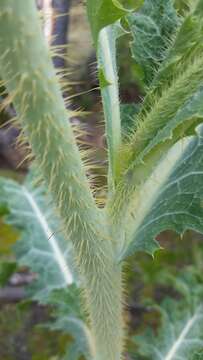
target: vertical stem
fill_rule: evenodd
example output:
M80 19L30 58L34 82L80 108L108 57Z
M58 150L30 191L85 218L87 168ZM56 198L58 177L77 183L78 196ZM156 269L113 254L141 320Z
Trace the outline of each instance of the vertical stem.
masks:
M121 286L121 270L115 261L112 243L105 214L100 210L96 206L87 181L78 149L75 142L59 86L43 35L38 18L34 0L1 0L0 5L0 72L17 112L21 124L33 150L39 173L43 177L64 222L65 232L72 241L79 270L84 281L87 308L89 312L92 326L92 339L94 351L94 360L120 360L122 343Z

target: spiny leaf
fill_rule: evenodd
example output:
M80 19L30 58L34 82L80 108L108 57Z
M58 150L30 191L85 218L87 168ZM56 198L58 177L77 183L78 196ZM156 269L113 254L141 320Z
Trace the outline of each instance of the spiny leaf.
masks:
M146 0L143 6L139 12L128 15L127 18L133 38L132 44L131 45L132 55L136 62L142 69L145 75L144 81L145 85L149 85L154 77L154 74L164 59L166 50L169 44L169 39L175 32L178 22L178 18L172 1L164 0Z
M165 151L165 146L170 146L189 132L190 134L190 128L202 120L202 106L203 60L203 51L201 39L203 35L203 23L201 18L193 20L193 16L188 16L184 22L179 31L174 44L153 82L152 86L145 99L139 115L136 121L137 126L131 138L131 156L130 161L132 167L146 160L145 157L151 153L155 158L154 150L157 154ZM188 34L188 28L193 39L191 47L185 45L186 41L185 34ZM152 160L151 165L153 166Z
M187 229L192 229L203 233L203 135L203 125L199 125L197 129L197 136L186 137L181 140L170 149L163 157L147 181L136 191L131 214L131 227L129 223L127 224L130 241L123 250L121 256L122 259L129 255L134 251L143 250L149 253L153 253L159 246L154 237L164 230L171 229L181 234Z
M202 79L203 51L201 43L202 25L202 21L199 17L199 26L195 27L193 21L190 29L194 34L194 48L189 50L191 54L186 59L180 47L183 46L177 37L184 38L184 28L190 16L189 16L183 24L178 34L169 56L176 61L175 52L173 56L171 55L175 48L179 49L183 64L184 72L182 72L177 62L176 63L178 70L169 71L170 76L161 78L155 88L156 94L149 92L150 101L146 100L140 114L136 118L136 123L137 129L132 137L132 151L129 169L125 172L125 179L126 183L124 187L130 188L130 184L134 185L135 199L129 191L129 211L135 219L134 232L132 245L135 246L134 250L139 248L147 251L153 253L157 245L154 238L158 233L166 229L173 229L179 232L184 232L188 227L202 232L202 225L201 218L202 208L200 202L198 206L199 214L196 218L196 211L191 208L189 212L191 216L181 216L179 211L183 211L182 207L190 205L188 194L182 194L177 190L173 190L176 197L176 201L170 201L170 196L172 199L173 193L164 193L164 186L169 185L167 178L164 179L165 174L164 169L168 168L169 173L166 176L170 178L171 174L176 177L177 159L172 154L173 150L169 151L169 154L162 157L175 142L180 141L173 149L180 149L181 144L191 143L190 139L180 140L183 136L193 133L196 125L202 121L203 110L202 103L203 94L202 89L203 77ZM202 171L198 157L193 157L194 164L189 162L190 172L193 173L192 164L197 171ZM155 194L156 206L142 199L146 198L147 186L150 188L150 195L147 200L152 199ZM201 198L201 186L196 194L194 189L194 197L198 203ZM182 164L181 172L187 172L188 166L186 162ZM164 63L162 68L159 73L164 75L166 64ZM170 166L167 165L168 155L173 157L170 160ZM201 127L199 129L200 148L201 150ZM179 150L176 155L184 160L184 153L178 155ZM167 206L169 211L168 217L166 215ZM155 173L158 180L152 178ZM146 217L149 222L146 227ZM201 173L199 173L199 179L201 179ZM187 186L193 186L188 182ZM163 180L167 184L162 184ZM124 195L128 191L123 191ZM159 168L160 174L157 173ZM150 225L152 230L149 231Z
M135 164L144 161L144 157L152 150L163 151L156 145L163 143L167 140L171 140L175 142L185 134L187 134L188 127L198 119L201 121L202 115L201 96L202 98L202 79L203 50L202 46L203 24L201 16L196 18L193 13L186 17L175 38L162 65L159 70L144 101L142 108L137 121L137 130L132 136L132 146L133 158L137 157ZM175 131L178 126L180 131Z
M188 290L188 294L190 294L190 298L181 298L181 300L177 301L170 299L165 299L161 306L158 309L161 315L161 326L158 331L158 336L152 331L146 331L145 336L135 337L133 338L139 347L139 354L146 356L146 359L167 360L189 360L193 359L194 354L201 352L203 345L203 306L202 300L203 292L203 284L190 276L180 279L179 279ZM192 292L194 288L196 292Z
M3 194L0 199L8 206L9 214L6 218L6 222L21 231L21 238L17 243L15 247L16 254L19 264L29 266L37 275L37 279L33 285L33 289L35 289L34 298L43 301L43 298L54 289L66 287L74 281L72 269L72 254L70 244L65 241L62 234L63 229L59 220L52 207L50 199L46 198L44 188L34 186L32 180L28 177L24 184L21 185L14 181L1 178L1 190Z
M21 185L14 181L3 178L0 179L1 202L5 204L9 213L5 220L11 225L20 230L21 238L16 243L15 248L18 264L28 266L32 271L36 273L37 279L29 288L30 297L52 307L52 322L45 325L51 329L59 330L69 334L74 340L66 347L69 355L69 360L78 360L82 355L86 355L89 351L86 334L88 330L86 326L81 312L78 289L74 284L75 280L72 267L72 251L70 245L65 240L62 235L62 228L59 220L53 209L50 198L47 195L44 186L37 186L33 184L33 176L29 175L24 184ZM7 274L4 270L0 277L4 281ZM7 272L11 271L9 267Z
M201 8L197 11L197 7L194 7L193 11L186 14L185 18L182 18L176 32L172 38L170 42L169 46L165 54L165 58L158 71L151 85L148 93L145 99L144 104L144 108L146 109L148 105L153 100L154 94L158 93L159 94L162 88L170 85L170 84L178 74L187 68L195 59L198 55L202 54L202 47L203 25L202 19L203 9Z
M115 22L123 16L129 11L128 9L123 7L122 2L119 0L87 0L87 11L92 32L93 39L95 44L96 45L99 32L101 29ZM137 8L142 4L142 0L135 0L133 3L133 8ZM124 2L126 7L132 3L128 0Z
M187 134L188 130L190 132L194 125L203 120L203 86L200 86L197 90L183 105L179 107L176 113L156 132L156 127L154 133L151 137L149 141L142 151L138 154L137 158L134 163L140 164L151 151L157 152L161 152L162 147L167 146L167 140L170 145L171 141L175 142L175 140ZM165 107L165 113L162 107L163 112L166 116L167 109ZM161 114L159 120L161 122ZM147 141L147 135L146 137L146 143Z

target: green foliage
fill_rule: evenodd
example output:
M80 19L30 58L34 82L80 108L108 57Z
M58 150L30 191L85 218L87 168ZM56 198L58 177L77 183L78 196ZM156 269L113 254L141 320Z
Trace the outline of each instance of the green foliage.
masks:
M127 6L132 5L132 2L129 0L125 1L124 4L119 0L88 0L87 3L87 11L92 32L93 39L96 45L99 32L101 29L115 22L127 13L128 13L128 9L126 9ZM135 0L137 1L133 1L133 7L134 9L139 7L142 3L142 0Z
M2 286L3 287L8 281L13 273L16 271L17 267L17 266L16 262L8 261L1 261L0 264L0 286Z
M173 193L164 192L162 185L162 178L164 166L170 171L176 162L175 157L184 159L188 158L186 144L190 139L181 140L185 135L194 133L195 125L202 121L202 75L201 32L202 27L200 18L198 29L193 23L193 29L196 34L194 45L194 52L190 52L192 57L182 58L182 66L186 66L182 74L180 67L174 80L174 74L178 69L177 57L173 56L176 62L175 72L166 72L168 62L178 43L188 18L193 18L193 15L189 15L180 27L162 64L143 103L140 113L135 118L135 128L130 138L131 146L128 142L124 148L124 156L128 159L126 168L122 170L124 174L119 183L117 192L112 202L112 210L115 214L116 219L119 213L119 221L127 222L126 231L126 239L121 248L121 253L125 249L144 249L152 253L155 248L155 243L150 241L152 237L162 230L171 228L179 232L184 231L186 227L201 231L201 189L199 194L200 216L198 223L193 227L191 220L185 218L178 221L182 204L186 209L191 205L189 198L187 203L187 195L183 196L181 206L178 201L170 208L168 197L172 198ZM156 199L151 212L148 199L152 199L154 195ZM150 227L150 232L145 232L147 224L155 225ZM154 220L157 216L158 232ZM150 195L146 199L146 188ZM165 185L169 185L168 180L164 179ZM179 189L176 190L176 198L179 193ZM147 218L146 224L142 215ZM158 198L155 194L158 188ZM180 222L185 225L180 228ZM179 178L175 183L179 185ZM129 226L130 217L132 226ZM155 169L159 169L160 175ZM194 162L191 166L195 168ZM181 170L187 172L186 168ZM133 237L135 241L129 240ZM175 155L172 160L171 155ZM168 212L168 216L163 215ZM166 80L164 74L167 74ZM172 147L175 142L176 146Z
M82 315L79 299L79 291L76 284L76 277L73 268L73 256L71 242L67 247L67 243L63 236L63 231L62 226L50 199L43 186L34 184L35 177L32 172L22 184L5 178L0 179L1 202L6 206L8 214L4 217L4 221L15 228L18 229L20 236L14 247L18 266L26 266L36 274L36 278L31 285L27 286L27 294L32 300L36 300L42 304L50 305L53 308L52 313L53 320L45 326L52 330L60 331L71 336L73 340L67 347L68 359L73 360L79 359L81 355L89 354L89 331L84 322L84 315ZM3 262L0 267L0 284L3 286L17 267L16 263L12 262L7 263Z
M147 0L139 12L128 15L127 19L133 38L131 45L132 55L135 60L137 65L142 73L144 73L144 85L150 85L155 73L163 60L165 56L165 52L169 45L169 40L176 30L178 23L178 18L172 2L167 0Z
M1 199L7 207L9 214L6 218L6 223L14 227L20 231L21 237L16 244L15 251L19 264L23 266L29 266L31 270L41 276L34 282L34 298L42 301L49 293L55 289L65 287L74 281L72 266L72 254L71 245L68 246L63 236L63 229L58 217L54 211L49 198L45 196L45 190L43 186L34 187L32 177L28 176L27 180L21 185L14 181L5 178L1 178L1 191L2 195Z
M203 334L202 330L203 326L203 305L202 301L203 289L203 284L202 279L194 273L187 272L180 277L171 279L174 284L173 285L182 296L177 300L169 298L164 300L160 307L155 307L161 316L161 325L158 330L158 337L153 330L148 329L144 335L139 337L134 336L134 341L137 343L140 355L145 356L146 360L155 359L173 360L186 359L190 359L196 356L195 354L197 354L202 351L203 341Z
M97 48L98 66L106 127L109 166L107 204L104 209L98 208L86 174L89 154L79 151L69 122L70 112L66 110L48 50L42 35L34 0L22 1L2 0L0 6L0 72L17 112L24 132L30 143L40 175L46 183L41 187L34 187L29 178L23 185L1 179L1 202L8 211L7 222L21 231L21 239L15 247L19 263L30 267L38 276L32 287L32 297L44 303L53 305L55 321L50 328L71 334L74 340L65 357L72 360L78 359L81 355L96 360L120 360L123 346L123 340L121 260L139 250L151 253L159 247L155 239L162 230L172 229L181 234L187 229L193 229L203 233L202 190L203 161L202 134L203 57L202 38L203 33L202 2L190 4L188 12L179 18L172 1L145 1L139 12L133 14L124 8L120 1L87 0L87 10L94 41ZM191 308L188 296L179 303L165 302L163 313L164 330L158 355L156 348L149 346L139 347L143 354L168 360L174 355L182 359L187 355L198 353L201 338L199 321L202 316L202 286L190 280L190 285L196 289L194 301ZM122 17L125 25L127 19L133 38L132 51L135 62L144 76L144 84L149 87L145 97L140 105L120 105L116 47L119 37L125 33L119 21ZM65 288L75 280L70 259L74 256L80 275L79 285L85 290L86 309L90 317L90 330L85 323L83 316L78 309L78 296L74 285ZM187 334L187 349L182 348L182 338L186 339ZM45 191L52 200L45 203ZM59 212L59 218L53 210L52 202ZM136 1L133 5L138 7L142 2ZM130 115L130 125L125 124Z
M132 128L135 127L135 120L136 116L139 112L140 108L140 105L139 104L135 104L131 103L133 104L121 104L121 117L122 133L123 137L124 137L130 134Z
M106 126L106 133L108 146L109 160L109 178L110 186L113 187L116 175L116 167L118 150L119 150L121 142L121 125L120 112L119 93L117 69L116 56L116 43L117 39L125 34L125 32L118 21L116 23L105 28L101 30L99 37L98 44L98 65L101 93Z
M203 159L202 134L203 128L201 124L197 129L197 136L193 136L184 138L174 145L166 155L164 155L158 165L153 171L151 175L143 186L139 188L139 192L134 200L134 204L139 204L139 214L135 212L137 208L135 205L135 210L131 211L131 230L128 222L128 231L132 238L128 246L124 251L123 257L137 250L143 250L152 253L159 247L158 243L154 241L155 236L165 229L170 229L182 234L188 229L192 229L203 233L203 208L202 204L203 196L203 189L201 184L203 183Z

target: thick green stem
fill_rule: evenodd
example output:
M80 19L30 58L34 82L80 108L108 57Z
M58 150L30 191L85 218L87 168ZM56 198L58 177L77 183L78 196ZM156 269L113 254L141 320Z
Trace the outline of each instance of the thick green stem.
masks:
M64 222L66 232L73 242L77 262L85 283L87 302L92 328L94 355L95 360L119 360L121 356L122 340L121 297L121 270L114 260L113 246L109 234L106 218L103 212L97 208L89 188L80 157L68 118L59 86L49 54L48 49L42 34L34 0L1 0L0 5L0 67L1 77L5 80L5 84L17 111L21 124L33 150L39 171L44 179Z

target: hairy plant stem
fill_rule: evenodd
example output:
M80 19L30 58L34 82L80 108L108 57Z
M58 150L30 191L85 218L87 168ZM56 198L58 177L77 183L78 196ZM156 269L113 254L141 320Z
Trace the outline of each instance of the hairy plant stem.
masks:
M63 221L66 234L72 240L79 269L84 280L87 308L89 312L92 329L92 355L95 360L121 360L122 341L121 268L115 263L113 244L104 212L97 208L89 187L78 149L71 129L58 82L46 43L43 37L34 0L1 0L0 7L0 72L9 93L10 99L14 104L25 134L32 148L39 171L45 181Z

